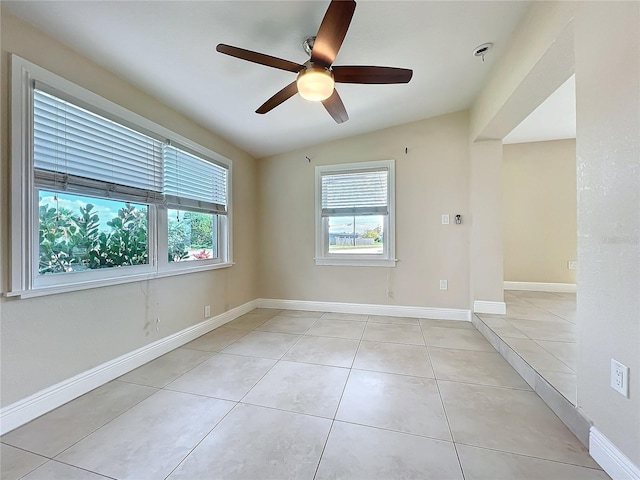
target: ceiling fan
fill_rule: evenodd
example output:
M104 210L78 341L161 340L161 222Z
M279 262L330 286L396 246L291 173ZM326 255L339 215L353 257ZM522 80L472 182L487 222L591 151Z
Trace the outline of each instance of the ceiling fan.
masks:
M259 114L265 114L297 93L307 100L321 101L328 112L338 124L345 122L349 118L341 98L334 87L334 83L373 84L388 84L407 83L411 80L413 71L409 69L377 66L332 66L345 37L355 10L356 2L352 0L332 0L325 14L316 36L308 38L304 43L304 47L311 59L303 64L293 62L268 55L223 44L218 44L216 50L221 53L252 62L298 74L297 79L278 92L255 111Z

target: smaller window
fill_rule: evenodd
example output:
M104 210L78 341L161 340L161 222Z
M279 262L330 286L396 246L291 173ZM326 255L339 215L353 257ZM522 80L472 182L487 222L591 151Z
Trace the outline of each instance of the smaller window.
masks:
M316 167L316 265L391 266L395 266L394 209L394 160Z

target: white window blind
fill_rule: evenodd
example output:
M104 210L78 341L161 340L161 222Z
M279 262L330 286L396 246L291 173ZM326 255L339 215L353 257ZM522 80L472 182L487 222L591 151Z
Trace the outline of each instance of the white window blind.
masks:
M171 145L164 145L164 193L166 205L171 208L182 208L216 214L227 214L227 182L228 172L227 168L203 159L176 147Z
M388 215L388 168L380 169L350 172L323 173L321 181L322 195L322 216L375 215Z
M38 186L92 194L125 200L155 203L162 201L162 160L163 142L153 138L89 111L38 88L36 83L33 100L34 169L35 181Z

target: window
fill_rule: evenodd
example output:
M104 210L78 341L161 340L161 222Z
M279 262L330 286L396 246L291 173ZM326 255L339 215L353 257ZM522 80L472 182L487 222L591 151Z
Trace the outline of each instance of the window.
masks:
M14 126L12 141L12 270L10 295L31 296L162 276L230 265L230 161L162 127L13 55L12 60L12 122Z
M394 160L367 162L316 167L316 265L391 266L395 266L394 209Z

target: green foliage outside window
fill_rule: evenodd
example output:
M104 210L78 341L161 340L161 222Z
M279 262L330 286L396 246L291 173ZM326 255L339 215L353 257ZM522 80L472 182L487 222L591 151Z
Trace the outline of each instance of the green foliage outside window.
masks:
M146 209L127 204L119 210L116 216L106 223L110 231L100 231L100 217L94 210L94 205L88 203L80 208L77 214L66 208L52 208L47 204L39 206L39 274L69 272L148 263L147 232L147 218Z

